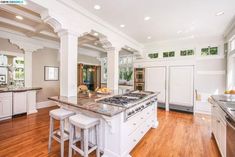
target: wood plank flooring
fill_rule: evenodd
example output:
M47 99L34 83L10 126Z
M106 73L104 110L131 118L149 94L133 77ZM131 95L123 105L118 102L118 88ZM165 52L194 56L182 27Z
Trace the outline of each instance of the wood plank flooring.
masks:
M174 112L166 112L163 110L158 110L159 125L157 129L151 129L131 152L132 157L220 157L218 149L214 140L211 136L210 125L210 120L209 116L199 115L194 116L189 114ZM48 140L49 118L49 110L54 109L53 106L52 108L40 109L38 113L33 115L15 118L11 120L0 122L0 157L60 157L59 144L53 141L52 151L49 155L47 149ZM66 143L65 148L66 149L65 156L67 156L68 147L68 143ZM95 152L89 156L91 157L95 157ZM56 124L58 128L58 123L56 123ZM77 154L76 157L80 157Z

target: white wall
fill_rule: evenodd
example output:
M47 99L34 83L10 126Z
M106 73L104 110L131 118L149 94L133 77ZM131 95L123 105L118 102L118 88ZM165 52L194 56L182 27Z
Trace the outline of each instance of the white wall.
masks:
M55 96L59 95L59 81L44 81L44 66L52 66L59 67L58 54L58 50L51 49L47 48L44 48L33 53L32 58L32 65L33 63L32 72L32 77L33 77L32 81L33 87L42 87L43 89L38 92L37 95L37 102L39 102L48 101L47 97Z
M173 41L166 41L159 43L153 43L145 45L146 58L141 60L136 60L134 66L135 67L146 67L159 66L163 66L178 65L176 64L183 65L195 65L195 84L194 82L195 89L202 98L201 102L207 102L208 95L217 94L222 94L226 88L226 59L224 55L224 43L222 37L212 37L210 38L195 38ZM176 51L176 57L168 58L164 58L160 57L159 59L147 59L148 53L161 52L165 51ZM219 55L215 56L200 56L201 48L207 47L210 46L218 46ZM186 49L194 49L195 53L195 56L191 57L180 56L180 50L184 50Z

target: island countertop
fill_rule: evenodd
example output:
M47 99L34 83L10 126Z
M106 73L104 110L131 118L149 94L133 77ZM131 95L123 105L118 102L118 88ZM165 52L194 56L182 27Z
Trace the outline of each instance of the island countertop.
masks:
M0 93L9 92L24 92L34 90L40 90L43 88L39 87L14 87L8 88L10 87L6 87L4 88L0 88Z
M88 95L84 94L78 94L77 98L76 96L72 97L56 96L48 98L50 100L65 104L70 105L74 107L76 107L96 113L111 117L116 115L124 111L126 109L122 107L121 107L104 104L98 103L95 101L98 99L100 99L104 97L107 97L107 95L100 95L92 94L92 95L90 98Z
M107 97L115 96L113 95L115 94L107 95L103 95L92 93L90 97L86 94L78 94L77 98L76 96L72 97L56 96L48 98L50 100L75 107L79 108L93 112L103 115L111 117L116 115L126 110L128 108L112 105L108 104L98 103L97 100ZM146 98L154 97L160 93L154 93L150 95L151 96ZM143 99L139 100L141 101L136 102L137 105L139 103L145 100Z

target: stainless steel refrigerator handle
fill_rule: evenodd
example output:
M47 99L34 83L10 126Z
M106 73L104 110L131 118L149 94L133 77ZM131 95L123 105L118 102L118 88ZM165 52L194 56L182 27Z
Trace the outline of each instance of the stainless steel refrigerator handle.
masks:
M228 125L234 130L235 130L235 127L230 123L228 119L229 119L226 115L225 119Z

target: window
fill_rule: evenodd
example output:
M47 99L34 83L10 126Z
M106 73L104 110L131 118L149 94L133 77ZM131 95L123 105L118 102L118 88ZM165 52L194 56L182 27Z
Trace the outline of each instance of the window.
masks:
M150 53L152 54L148 54L148 57L152 59L153 58L158 58L158 53Z
M133 80L133 56L122 56L124 57L120 57L119 64L119 83L122 84L126 84L130 83L131 80Z
M217 55L218 55L218 47L209 47L205 48L202 48L201 51L201 55L204 56Z
M163 52L163 58L170 57L175 57L175 51L172 51L168 52Z
M187 56L194 55L194 50L181 50L180 52L180 56Z
M13 63L14 69L15 69L13 73L13 77L14 81L24 81L24 58L20 57L16 57L13 59Z

